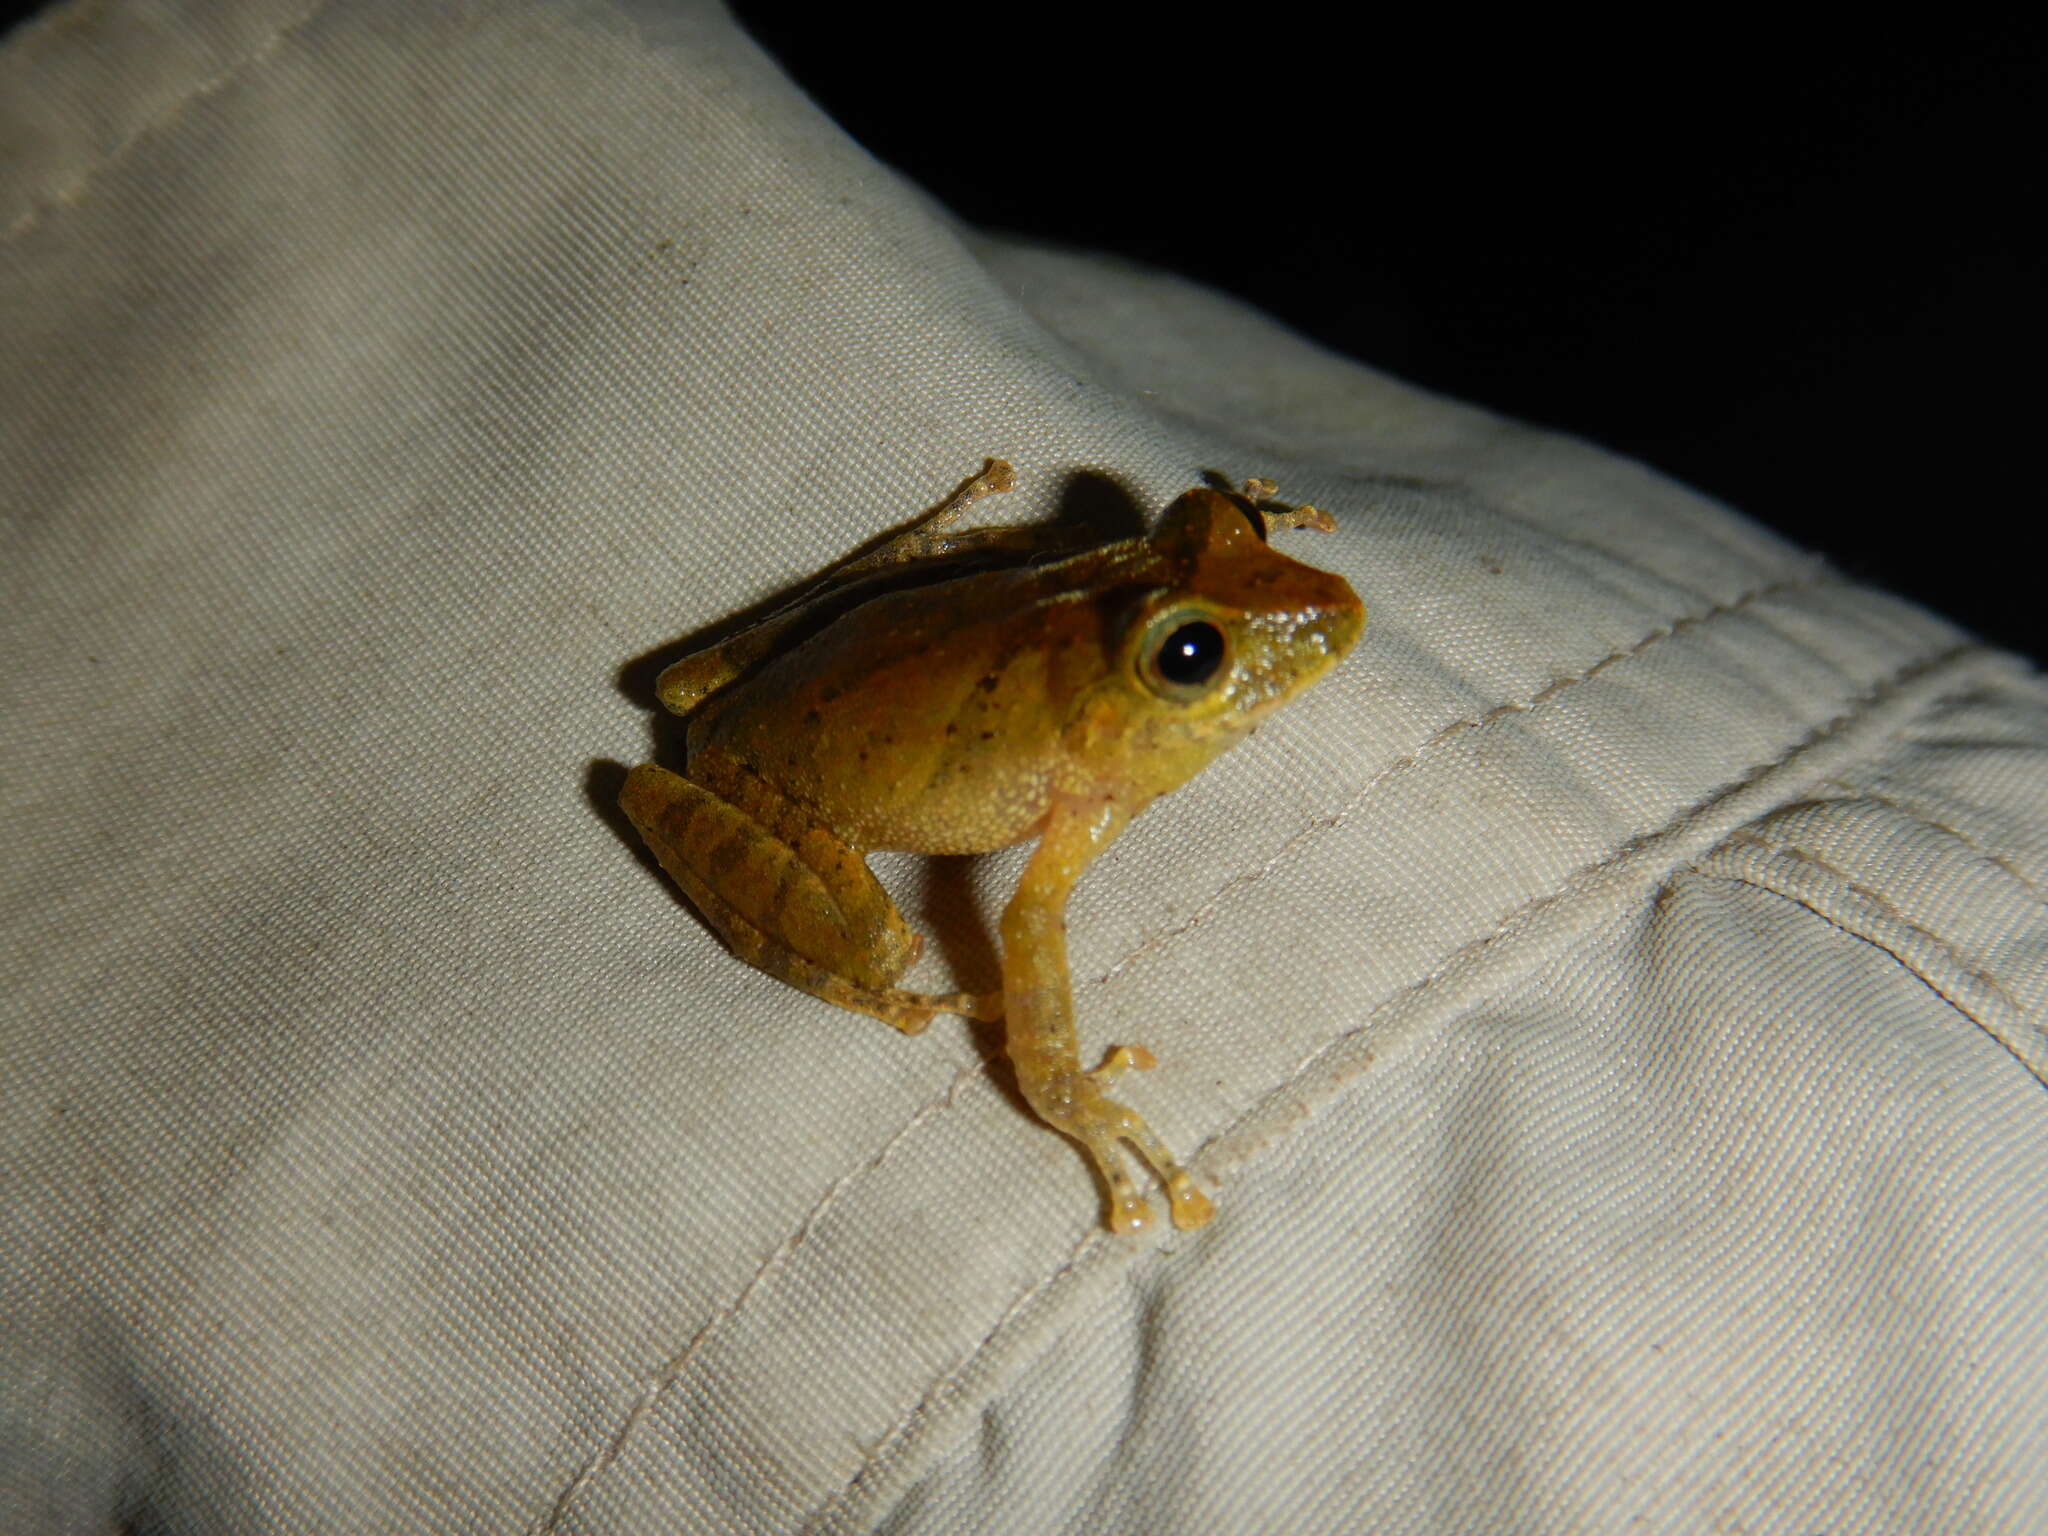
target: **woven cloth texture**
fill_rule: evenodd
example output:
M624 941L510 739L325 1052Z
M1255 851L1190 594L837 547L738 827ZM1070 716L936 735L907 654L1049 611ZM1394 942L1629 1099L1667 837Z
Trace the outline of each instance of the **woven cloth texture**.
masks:
M1640 466L1387 379L1178 279L970 232L848 141L716 8L690 3L79 3L27 24L0 53L0 695L0 1531L115 1532L2021 1531L2048 1528L2047 710L2027 669ZM1021 472L992 520L1155 508L1212 468L1333 510L1340 530L1285 547L1350 579L1372 620L1346 664L1136 825L1080 882L1068 916L1085 1054L1142 1041L1161 1059L1126 1092L1218 1196L1208 1230L1111 1237L1086 1163L1015 1102L986 1032L949 1018L909 1040L735 962L631 846L610 794L656 743L644 657L781 592L938 501L990 454ZM974 860L875 859L930 946L918 984L982 970L1022 849Z

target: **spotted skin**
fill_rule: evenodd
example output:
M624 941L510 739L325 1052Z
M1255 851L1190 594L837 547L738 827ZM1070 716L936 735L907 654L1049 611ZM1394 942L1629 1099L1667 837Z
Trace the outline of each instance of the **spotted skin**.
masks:
M1111 1227L1135 1232L1153 1219L1120 1150L1134 1150L1162 1181L1175 1225L1193 1229L1212 1219L1213 1204L1143 1119L1105 1091L1119 1074L1155 1065L1143 1046L1118 1047L1094 1070L1081 1069L1067 961L1064 912L1075 881L1151 801L1179 786L1338 661L1363 631L1364 609L1343 579L1278 554L1267 540L1279 528L1335 526L1317 508L1267 509L1272 482L1249 481L1241 497L1202 487L1178 497L1149 536L1076 550L1066 530L953 527L970 504L1015 485L1010 466L994 459L945 504L878 549L829 573L799 604L671 666L656 684L663 704L690 717L685 771L644 763L629 774L620 803L662 865L738 958L814 996L916 1034L940 1011L1004 1022L1005 1048L1032 1111L1082 1146L1104 1180ZM865 864L869 850L977 853L1033 839L1038 843L1001 920L1003 992L926 994L897 987L923 946ZM859 584L926 562L992 554L1064 556L862 597Z

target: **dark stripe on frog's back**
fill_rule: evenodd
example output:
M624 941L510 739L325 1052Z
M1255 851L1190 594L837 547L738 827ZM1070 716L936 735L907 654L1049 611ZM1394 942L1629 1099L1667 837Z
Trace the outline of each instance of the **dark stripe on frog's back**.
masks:
M1006 846L1034 832L1055 766L1058 733L1075 688L1098 677L1122 613L1150 571L1136 560L1106 560L1084 581L1057 567L991 572L880 597L854 610L743 680L744 694L717 713L691 751L721 746L858 846L965 853Z

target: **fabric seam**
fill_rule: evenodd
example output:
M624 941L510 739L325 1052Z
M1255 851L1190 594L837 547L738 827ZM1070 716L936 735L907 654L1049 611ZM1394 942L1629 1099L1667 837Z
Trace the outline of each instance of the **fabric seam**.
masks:
M1307 1120L1310 1108L1298 1085L1339 1046L1362 1036L1389 1007L1438 983L1463 958L1484 951L1539 910L1551 906L1595 876L1654 841L1697 820L1705 810L1788 763L1869 712L1889 694L1980 647L1966 642L1910 663L1851 701L1850 707L1767 762L1754 767L1652 833L1645 834L1576 873L1553 890L1528 901L1502 918L1490 932L1461 946L1425 976L1384 1000L1365 1022L1326 1043L1304 1061L1274 1091L1203 1147L1204 1151L1237 1135L1275 1099L1292 1096L1304 1105L1298 1122ZM1099 1229L1080 1241L1067 1259L1018 1296L975 1344L935 1380L880 1441L865 1465L797 1527L812 1531L849 1502L872 1476L900 1456L920 1420L930 1412L935 1398L950 1383L957 1383L1010 1322L1062 1276L1074 1270L1103 1245Z
M565 1485L542 1520L528 1528L528 1536L542 1536L557 1528L578 1496L614 1462L654 1405L728 1320L739 1315L762 1284L785 1267L809 1239L821 1219L850 1186L884 1164L925 1122L951 1109L961 1089L984 1078L985 1070L978 1065L957 1069L945 1091L919 1108L869 1157L850 1168L824 1190L785 1240L772 1251L730 1297L711 1313L678 1352L648 1377L615 1431Z
M1264 879L1306 841L1342 824L1387 780L1408 769L1465 732L1539 708L1571 688L1669 638L1733 614L1771 597L1816 588L1838 578L1831 569L1816 561L1803 573L1752 589L1736 597L1658 627L1574 673L1555 678L1524 700L1499 705L1481 714L1453 722L1375 773L1335 812L1308 822L1254 869L1227 880L1178 927L1148 937L1097 979L1105 983L1151 952L1208 921L1235 893ZM545 1536L558 1529L580 1495L622 1455L627 1441L717 1327L738 1314L768 1274L788 1261L828 1207L881 1160L916 1125L951 1105L960 1087L956 1081L942 1097L920 1107L874 1159L842 1175L819 1198L797 1229L639 1392L623 1420L550 1503L548 1515L528 1530L528 1536ZM1019 1295L971 1350L937 1381L956 1378L1017 1313L1061 1275L1077 1267L1101 1238L1093 1229L1068 1258ZM805 1521L812 1524L861 1483L866 1468ZM867 1465L875 1466L916 1415L898 1424L885 1436ZM1332 1040L1288 1074L1290 1083L1308 1073ZM1416 985L1426 986L1438 978L1462 950ZM1527 906L1510 915L1486 942L1510 925ZM1528 906L1535 906L1562 894L1562 888ZM1211 1140L1226 1140L1234 1126ZM920 1407L934 1388L928 1387L918 1403Z
M1846 914L1819 906L1819 898L1773 884L1744 873L1695 867L1682 873L1688 877L1741 887L1792 904L1845 935L1878 950L1904 972L1917 980L1947 1007L2004 1049L2029 1076L2048 1088L2048 1078L2008 1041L1995 1026L1949 993L1929 971L1892 947L1866 926L1845 921ZM1954 960L1955 952L1923 929L1900 920L1908 930L1935 943ZM1962 974L1988 985L1981 974L1960 968ZM1997 993L2001 1001L2011 1002L2001 991ZM1780 850L1764 849L1774 855Z
M1453 722L1367 779L1338 810L1305 824L1256 868L1233 877L1177 926L1151 936L1104 972L1097 982L1109 982L1150 953L1208 921L1238 889L1259 883L1307 839L1343 824L1386 781L1407 770L1468 730L1483 729L1506 717L1535 710L1569 688L1589 680L1613 666L1643 653L1652 645L1772 597L1814 589L1836 579L1833 570L1823 567L1759 588L1651 631L1632 645L1612 652L1579 672L1555 678L1524 701L1502 704L1482 714Z
M1768 858L1784 860L1815 871L1833 883L1837 890L1861 900L1887 920L1924 941L1949 960L1957 974L1978 984L2007 1006L2021 1012L2019 1005L1993 972L1969 959L1954 943L1906 917L1898 907L1879 892L1855 880L1846 870L1797 843L1776 841L1753 829L1744 829L1730 836L1729 844L1756 849ZM1752 880L1761 889L1776 889Z
M2003 856L1994 852L1956 826L1918 810L1893 797L1858 785L1844 778L1830 781L1856 799L1883 807L1918 825L1949 836L1971 851L1978 858L2016 882L2038 901L2048 901L2048 896L2038 884Z
M318 0L296 18L277 25L259 44L216 74L193 85L149 119L130 128L110 149L54 186L26 195L29 206L0 233L0 246L28 233L51 212L78 206L102 174L120 163L140 142L172 124L196 100L218 93L276 54L288 38L319 16L331 0Z

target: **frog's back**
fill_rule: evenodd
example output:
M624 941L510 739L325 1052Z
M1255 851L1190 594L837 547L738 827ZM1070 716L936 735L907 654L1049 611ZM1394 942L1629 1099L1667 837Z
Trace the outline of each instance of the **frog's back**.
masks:
M692 720L689 753L723 752L797 801L855 846L939 853L980 852L1032 836L1044 814L1059 765L1059 736L1076 694L1102 675L1127 580L1111 554L1077 582L1073 564L982 573L873 598L761 667Z

